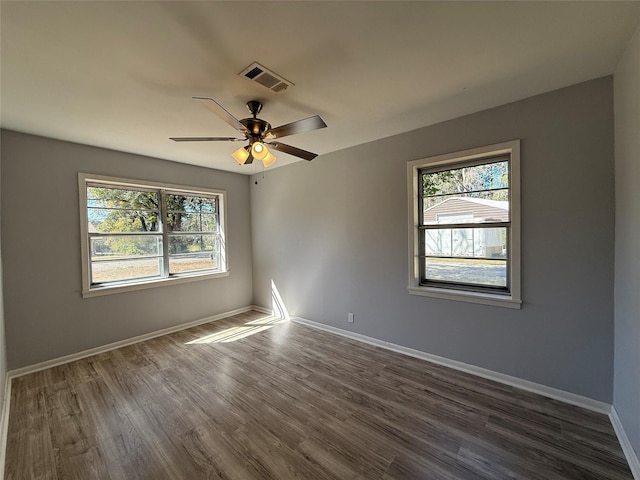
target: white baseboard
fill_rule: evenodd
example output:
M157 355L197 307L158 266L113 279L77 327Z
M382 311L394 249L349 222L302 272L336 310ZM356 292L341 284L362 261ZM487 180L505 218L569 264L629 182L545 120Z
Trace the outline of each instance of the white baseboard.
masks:
M252 304L251 309L257 311L261 313L269 314L270 315L274 315L273 309L268 308L255 305L253 305Z
M626 433L615 408L613 406L609 415L612 425L620 443L635 480L640 480L640 460L631 443Z
M6 374L4 379L5 383L4 395L2 407L0 414L0 480L4 480L4 474L6 454L7 445L8 429L10 407L11 391L11 380L8 374Z
M257 310L263 313L269 313L263 307L247 306L190 322L181 324L123 340L64 356L9 371L8 374L9 379L15 378L49 368L57 366L91 356L126 346L141 342L157 337L177 332L188 328L215 321L231 316L253 310Z
M431 354L410 348L327 325L298 317L291 317L292 321L372 345L441 365L524 390L603 414L609 415L612 407L606 403L551 387L472 365Z

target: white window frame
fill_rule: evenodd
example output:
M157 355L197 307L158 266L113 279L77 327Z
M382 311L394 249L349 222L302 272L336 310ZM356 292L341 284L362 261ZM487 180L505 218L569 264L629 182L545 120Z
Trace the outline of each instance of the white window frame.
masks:
M228 238L226 232L226 209L227 196L225 190L213 189L138 180L83 173L78 173L80 216L82 274L82 296L85 298L127 292L157 287L229 276ZM177 192L186 194L210 196L214 195L218 198L219 232L221 241L220 256L221 264L219 269L214 272L208 271L198 271L161 277L130 280L104 285L92 285L90 273L89 239L87 207L87 184L103 184L111 187L152 189L163 190L173 193Z
M521 247L520 212L521 208L520 191L520 139L507 142L410 161L407 166L408 206L408 250L409 270L408 289L410 294L496 306L519 309L522 303L521 294ZM445 166L453 168L457 165L477 159L507 154L509 158L510 219L508 283L510 288L508 295L468 289L454 289L441 286L429 286L420 284L419 250L420 216L423 210L419 204L420 193L419 170L426 167Z

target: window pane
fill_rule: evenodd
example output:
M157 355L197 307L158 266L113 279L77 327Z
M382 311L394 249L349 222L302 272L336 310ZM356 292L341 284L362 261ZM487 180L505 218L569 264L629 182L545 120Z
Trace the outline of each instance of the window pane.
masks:
M439 229L437 230L425 230L425 239L426 255L445 256L452 256L452 229Z
M469 192L477 192L495 189L504 189L509 187L508 172L508 161L502 161L487 164L460 168L431 173L426 172L422 174L423 196L442 195Z
M216 199L211 197L204 197L176 194L167 194L167 212L191 212L214 213L216 212Z
M143 191L132 189L125 189L106 187L87 187L87 203L89 207L100 207L129 209L158 210L158 193L154 191Z
M485 258L489 259L496 258L506 259L507 245L507 227L496 227L494 228L461 228L451 229L443 228L424 230L425 252L427 256L444 256Z
M182 273L201 270L214 269L218 269L218 264L217 253L211 251L198 253L177 255L169 257L169 268L170 274Z
M144 232L157 232L159 227L158 222L158 212L154 212L139 210L106 209L100 208L88 208L88 233L94 233L98 232L103 233Z
M200 252L209 251L207 252L213 251L216 244L216 235L208 234L201 235L170 235L168 240L169 242L169 255L179 254Z
M151 192L113 188L95 187L87 187L87 197L88 229L89 233L96 232L114 233L129 232L158 231L158 200L159 196L157 192Z
M167 230L169 233L174 232L217 232L217 221L216 200L215 198L173 194L166 194L167 210Z
M123 258L123 259L147 256L162 256L162 237L159 235L108 235L110 236L90 237L90 252L92 261L108 260Z
M426 281L440 281L485 286L507 287L507 269L505 260L470 259L438 258L426 258L425 263Z
M168 213L168 232L217 232L217 220L215 214L207 213Z
M154 258L136 258L108 261L103 261L91 262L91 283L97 283L119 281L161 276L162 270L162 258L156 257Z

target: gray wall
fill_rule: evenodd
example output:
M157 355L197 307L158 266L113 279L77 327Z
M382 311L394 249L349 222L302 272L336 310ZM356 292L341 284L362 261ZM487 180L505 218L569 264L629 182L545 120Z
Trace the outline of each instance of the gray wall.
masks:
M251 192L255 304L271 306L271 279L275 283L290 314L514 376L610 403L612 399L613 366L614 162L612 77L606 77L471 115L319 157L312 162L301 162L252 177ZM517 310L408 295L406 162L416 159L520 138L522 142L522 269L523 309ZM347 312L355 312L355 324L346 323Z
M637 454L640 454L640 252L640 43L640 27L614 73L615 84L615 199L616 203L615 256L615 347L614 406L624 426L626 432Z
M1 206L5 317L9 370L246 306L252 303L249 189L248 177L240 175L12 132L2 130L2 197ZM81 268L79 223L78 172L82 172L202 187L225 189L228 194L228 235L231 274L227 277L86 299L81 298Z
M1 240L2 236L1 221L1 198L0 201L0 416L4 406L5 394L5 381L7 370L6 343L5 335L4 316L3 285L2 253ZM2 157L0 154L0 184L1 186L2 173ZM3 425L0 418L0 436L1 434ZM4 451L5 446L0 444L0 448ZM0 453L0 457L2 457L2 453Z

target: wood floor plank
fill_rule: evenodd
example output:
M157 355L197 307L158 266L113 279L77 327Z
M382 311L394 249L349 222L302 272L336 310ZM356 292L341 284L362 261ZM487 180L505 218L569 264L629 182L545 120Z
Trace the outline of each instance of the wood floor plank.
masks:
M235 431L233 437L235 442L243 447L249 456L255 459L263 465L269 474L266 478L277 480L334 480L324 470L309 462L303 454L288 447L258 422L253 421Z
M71 445L66 445L57 451L57 466L58 478L67 480L85 480L88 478L111 479L110 471L100 449L94 443L93 439L85 439Z
M186 480L204 478L205 471L200 466L193 462L187 452L181 445L177 434L167 433L163 426L163 417L155 410L155 406L151 405L127 414L137 434L141 439L146 451L149 455L149 459L146 463L147 468L152 467L157 473L149 474L144 472L143 478L155 478L182 479Z
M58 479L56 462L57 451L52 447L45 398L42 389L26 388L24 390L12 388L12 396L11 401L13 410L9 420L9 425L5 469L5 479L10 480L22 480L27 478L34 480L53 480Z
M538 430L531 430L520 424L515 424L498 417L491 417L487 425L487 432L505 435L513 439L520 439L524 444L533 441L537 444L543 445L556 456L581 463L593 463L594 470L603 470L603 475L626 472L628 467L626 461L619 450L614 453L610 447L605 449L597 439L598 431L595 435L595 442L584 439L567 438L564 434L559 436Z
M544 459L539 463L551 471L556 471L577 478L598 478L602 480L627 478L629 466L621 464L615 457L599 452L595 448L586 453L584 446L579 448L575 445L550 436L541 437L532 433L502 425L498 427L494 423L490 423L487 430L483 432L482 437L487 443L502 445L505 450L515 452L524 459L532 457Z
M180 440L183 447L198 466L208 474L206 478L232 480L260 480L265 477L264 467L251 458L247 458L244 452L239 452L233 446L228 433L217 431L217 423L211 422L202 425L184 434Z
M312 462L320 469L324 470L331 478L342 479L357 479L376 478L370 476L368 477L356 470L352 461L339 454L327 444L311 437L304 440L299 446L299 450L301 454Z
M5 476L12 480L56 480L77 479L104 480L239 480L292 479L319 480L482 479L567 480L578 479L633 480L608 417L461 372L255 312L248 312L13 379Z
M413 480L418 479L441 480L473 480L490 479L494 480L497 477L491 476L480 476L469 470L463 465L452 464L443 462L441 458L428 454L419 457L415 455L398 455L394 460L382 479L387 480Z
M546 469L542 471L537 469L535 463L525 461L521 461L520 457L509 455L505 452L498 450L484 449L480 446L476 444L463 444L459 450L457 459L459 463L482 478L505 479L542 480L562 480L563 476L557 475L555 472L551 472Z
M143 438L127 415L127 417L114 435L104 435L98 436L99 447L106 462L109 466L109 474L112 480L150 480L168 478L167 470L150 443Z

